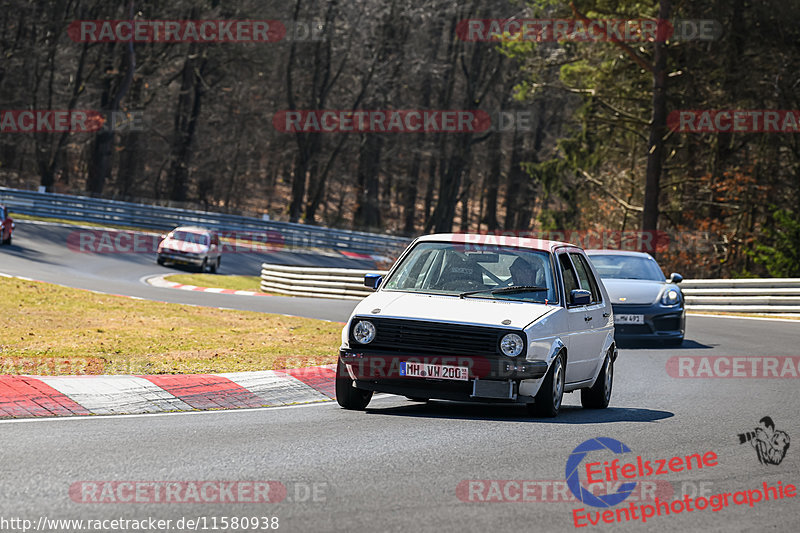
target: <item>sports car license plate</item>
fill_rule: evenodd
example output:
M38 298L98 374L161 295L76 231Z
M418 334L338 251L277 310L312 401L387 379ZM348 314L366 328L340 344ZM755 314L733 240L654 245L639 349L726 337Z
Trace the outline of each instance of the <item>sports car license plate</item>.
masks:
M417 363L405 362L400 362L400 375L408 377L417 377L437 379L468 381L469 377L469 371L468 367L461 367L449 365L441 365Z
M615 324L644 324L644 315L620 314L616 314L614 320Z

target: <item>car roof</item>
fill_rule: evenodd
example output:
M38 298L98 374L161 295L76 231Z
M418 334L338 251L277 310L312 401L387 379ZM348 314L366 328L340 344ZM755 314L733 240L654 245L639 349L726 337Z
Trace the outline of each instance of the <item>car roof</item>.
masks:
M174 228L171 232L177 231L181 231L193 233L212 233L212 231L202 227L194 226L181 226Z
M457 233L442 233L426 235L417 238L416 242L452 242L462 244L469 244L489 246L505 246L552 252L554 250L559 247L569 247L580 249L580 246L564 242L512 236L505 235L483 234Z
M643 252L631 251L625 250L603 249L587 249L585 251L587 255L613 255L626 256L647 258L654 259L649 253Z

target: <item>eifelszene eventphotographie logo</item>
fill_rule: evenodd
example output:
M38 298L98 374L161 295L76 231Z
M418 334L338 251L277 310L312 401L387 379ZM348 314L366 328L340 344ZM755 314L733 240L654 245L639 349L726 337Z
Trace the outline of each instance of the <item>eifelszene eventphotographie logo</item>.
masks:
M758 459L761 464L768 464L777 465L781 463L785 456L790 445L790 436L784 431L775 429L775 425L771 417L766 416L759 420L760 425L751 431L737 435L741 444L749 442L756 452Z

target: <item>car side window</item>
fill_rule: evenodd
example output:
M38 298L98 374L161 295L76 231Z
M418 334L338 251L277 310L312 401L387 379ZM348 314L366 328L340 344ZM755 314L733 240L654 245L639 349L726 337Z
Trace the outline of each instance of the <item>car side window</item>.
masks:
M600 303L602 299L597 283L592 273L591 269L588 265L584 256L577 253L570 253L574 265L577 271L577 273L582 289L591 291L592 297L592 303Z
M572 290L580 288L577 279L573 266L569 258L567 253L560 253L558 256L559 265L564 283L566 303L570 305L570 294Z

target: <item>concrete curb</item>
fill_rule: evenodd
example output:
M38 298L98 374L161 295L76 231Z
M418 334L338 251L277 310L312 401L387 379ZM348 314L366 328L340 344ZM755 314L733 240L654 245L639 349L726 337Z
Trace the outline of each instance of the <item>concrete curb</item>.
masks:
M161 412L262 407L326 401L334 398L335 364L286 370L211 374L170 375L34 376L0 376L0 419L6 418L155 413Z

